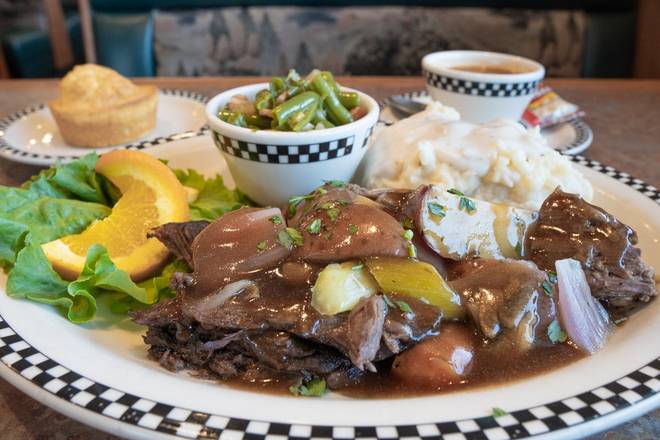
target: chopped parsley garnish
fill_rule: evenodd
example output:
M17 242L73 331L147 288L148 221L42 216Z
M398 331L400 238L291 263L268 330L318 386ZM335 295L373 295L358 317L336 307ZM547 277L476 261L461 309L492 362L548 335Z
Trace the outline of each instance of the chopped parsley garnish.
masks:
M294 245L292 240L286 230L282 230L278 232L277 241L284 247L290 250L292 249Z
M553 292L551 284L547 281L543 281L542 283L542 287L544 291L547 296L551 297L553 296Z
M261 251L265 250L268 246L268 245L267 241L260 241L256 246L256 248L260 251Z
M276 225L282 224L282 218L279 216L276 215L269 218L269 221Z
M459 205L459 210L464 210L469 213L476 211L476 205L472 200L465 196L465 194L454 188L452 188L447 190L448 193L455 195L460 196Z
M433 215L440 217L445 217L446 213L445 209L446 209L444 206L436 202L429 202L427 205L428 209L431 213Z
M399 309L405 313L413 313L413 311L409 305L409 304L404 301L400 300L395 301L395 302Z
M297 212L297 208L296 205L292 204L289 204L288 208L288 212L291 217L295 216Z
M346 186L346 184L344 181L338 180L324 180L324 182L325 184L335 188L342 188Z
M352 270L358 271L363 269L364 268L364 264L363 263L359 263L353 266L352 265Z
M291 227L287 227L286 230L287 233L292 240L293 244L296 246L301 246L303 243L303 237L301 233L296 229Z
M340 205L343 206L344 206L352 204L351 200L339 199L334 202Z
M411 307L405 301L399 300L392 301L386 294L383 294L382 297L388 307L393 308L397 308L403 311L401 312L414 314L414 313Z
M327 193L327 190L321 187L320 187L316 189L315 192L316 195L323 195Z
M277 238L279 243L284 247L291 250L294 246L299 246L303 244L303 238L299 231L294 228L288 227L287 228L279 232Z
M359 229L357 225L353 224L349 224L348 227L348 231L350 235L353 235L357 233Z
M309 195L291 197L289 200L289 204L299 205L302 201L311 199L315 197L315 194L307 194Z
M565 342L567 338L567 334L560 326L559 322L555 318L547 329L547 333L549 338L552 343Z
M289 214L294 217L297 211L297 207L302 201L307 200L314 198L317 194L307 194L309 195L291 197L289 200L289 204L288 208Z
M413 229L414 227L414 223L412 219L408 217L406 217L402 222L402 226L406 229Z
M417 258L417 253L416 248L413 243L409 243L407 247L409 257L415 259Z
M311 234L319 234L321 230L321 226L322 220L317 218L311 222L307 228L307 231Z
M295 396L314 397L319 397L325 394L327 390L326 383L324 379L314 379L307 382L291 385L288 390Z
M470 214L475 211L476 211L476 206L473 200L470 199L464 196L461 196L459 202L459 210L461 209L465 210L468 214Z
M409 257L412 258L417 258L417 252L415 247L412 241L414 234L412 230L408 229L406 229L403 234L403 238L407 240L408 242L407 248Z
M338 218L339 214L339 209L337 208L331 208L326 211L326 213L330 220L334 222Z
M339 201L330 201L322 203L319 207L320 209L325 210L330 220L334 222L337 218L339 214L339 209L335 206L338 204L343 204L343 202L338 200Z
M497 407L493 407L492 410L492 416L495 417L500 417L504 416L508 414L506 411L501 408Z

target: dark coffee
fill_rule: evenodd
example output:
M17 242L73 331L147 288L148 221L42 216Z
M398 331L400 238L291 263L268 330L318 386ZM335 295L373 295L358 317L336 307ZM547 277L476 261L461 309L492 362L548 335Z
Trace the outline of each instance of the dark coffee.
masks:
M451 69L456 70L468 72L478 73L497 74L514 74L526 72L530 71L519 68L515 68L510 66L501 65L475 64L473 65L463 65L451 67Z

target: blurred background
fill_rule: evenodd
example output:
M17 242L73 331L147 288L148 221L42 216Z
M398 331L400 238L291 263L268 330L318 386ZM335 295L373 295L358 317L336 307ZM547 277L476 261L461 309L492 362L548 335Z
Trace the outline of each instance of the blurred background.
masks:
M432 0L412 1L372 0L357 2L341 1L187 0L0 0L0 78L62 77L75 63L92 62L108 66L127 76L271 75L285 73L291 66L304 73L316 67L347 75L416 75L420 73L420 59L425 53L447 49L478 49L512 53L540 60L552 77L660 77L660 0Z

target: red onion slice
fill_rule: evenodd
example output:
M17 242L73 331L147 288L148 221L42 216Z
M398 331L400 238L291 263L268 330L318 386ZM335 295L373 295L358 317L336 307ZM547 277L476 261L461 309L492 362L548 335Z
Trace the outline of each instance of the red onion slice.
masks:
M213 316L213 314L218 313L217 309L223 306L226 301L239 294L245 294L258 295L259 290L255 282L250 280L240 280L235 282L228 284L215 292L200 298L189 297L185 296L182 306L184 314L200 322L205 322L207 316Z
M559 316L562 326L576 346L587 353L592 354L601 349L605 344L611 332L612 328L607 311L592 295L584 273L579 262L572 259L564 259L555 262L559 291Z

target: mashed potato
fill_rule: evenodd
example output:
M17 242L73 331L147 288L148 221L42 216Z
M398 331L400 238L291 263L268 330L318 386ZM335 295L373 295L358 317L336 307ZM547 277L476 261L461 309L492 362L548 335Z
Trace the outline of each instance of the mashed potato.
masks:
M579 194L588 201L592 199L593 189L585 177L564 157L548 146L537 130L527 130L513 120L498 120L479 125L461 121L458 113L454 109L432 102L424 111L381 130L365 157L359 179L367 187L415 188L423 184L438 184L450 188L456 188L468 195L478 199L536 210L547 196L559 185L565 191Z

